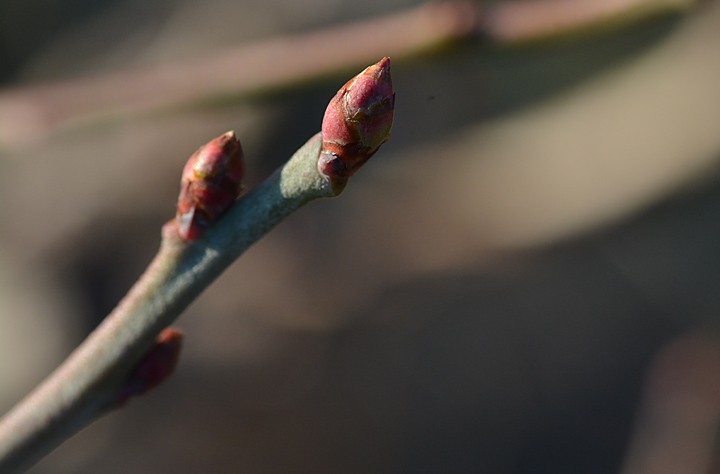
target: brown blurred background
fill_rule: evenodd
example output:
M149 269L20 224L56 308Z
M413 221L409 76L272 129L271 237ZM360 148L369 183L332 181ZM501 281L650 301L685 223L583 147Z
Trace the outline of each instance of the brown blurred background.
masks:
M720 6L711 1L684 15L665 16L611 30L512 47L476 40L392 65L398 107L392 139L354 179L340 199L312 204L287 220L233 265L179 320L187 340L177 373L157 390L93 424L34 467L31 473L476 473L613 473L713 471L713 438L720 412L720 350L715 335L720 306L720 53ZM198 145L231 128L243 141L252 187L319 129L324 106L352 71L250 99L223 97L211 102L71 126L49 135L0 142L0 409L5 412L63 359L120 299L156 251L161 223L172 217L182 165ZM0 3L0 80L4 90L196 57L228 46L384 14L419 3L408 1L160 1L6 0ZM659 463L666 471L644 467L665 453L678 464Z

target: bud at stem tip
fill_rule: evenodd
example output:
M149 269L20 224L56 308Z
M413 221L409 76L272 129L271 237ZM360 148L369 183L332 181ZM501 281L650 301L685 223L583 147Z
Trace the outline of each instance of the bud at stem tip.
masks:
M386 57L370 66L345 84L331 100L325 112L322 125L323 146L318 165L320 173L339 184L343 183L359 169L378 149L381 145L389 139L394 115L394 95L390 71L390 59Z

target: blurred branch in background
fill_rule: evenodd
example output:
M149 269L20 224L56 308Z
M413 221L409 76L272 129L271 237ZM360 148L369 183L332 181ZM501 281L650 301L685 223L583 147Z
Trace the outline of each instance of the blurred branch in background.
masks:
M683 12L697 5L697 0L623 0L610 2L554 0L499 2L483 8L470 1L432 2L387 16L298 35L279 37L208 54L203 57L92 77L74 79L53 83L25 85L0 91L0 147L12 147L40 140L64 127L203 102L219 97L246 97L298 86L323 76L336 74L387 55L400 59L406 59L429 53L443 46L469 38L480 37L498 45L509 45L614 27L659 16Z
M649 369L634 435L621 474L702 474L715 473L720 466L716 443L717 432L720 427L720 344L713 330L683 335L666 345L655 358Z
M663 15L683 12L697 5L698 0L615 0L611 1L573 0L519 0L499 3L488 11L483 22L482 30L493 41L500 44L513 44L559 37L575 33L580 34L587 34L607 29L611 29Z

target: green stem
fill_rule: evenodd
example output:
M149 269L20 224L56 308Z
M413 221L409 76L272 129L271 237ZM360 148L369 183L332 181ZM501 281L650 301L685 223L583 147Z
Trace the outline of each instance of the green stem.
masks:
M68 358L62 365L0 421L0 473L21 472L107 410L112 404L133 367L152 346L159 331L173 322L199 294L251 245L283 219L308 202L321 197L331 197L337 194L316 169L322 141L318 133L294 154L284 167L239 201L198 240L188 244L177 236L174 220L165 225L160 250L146 271L117 307L103 322Z

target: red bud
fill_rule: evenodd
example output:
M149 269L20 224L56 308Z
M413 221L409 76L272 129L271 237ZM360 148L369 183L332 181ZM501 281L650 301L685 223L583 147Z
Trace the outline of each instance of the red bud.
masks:
M323 148L318 164L320 173L331 178L345 179L354 174L377 150L389 138L393 120L394 108L394 96L390 71L390 59L386 57L377 63L367 68L344 85L333 98L326 109L322 125Z
M114 406L123 406L131 397L141 395L145 393L158 385L172 374L177 365L182 344L183 334L179 329L169 327L160 332L153 347L136 366L123 386L116 399Z
M242 148L234 132L230 131L212 140L195 152L188 161L182 173L181 186L177 210L178 233L184 240L196 240L207 227L226 211L239 195L244 171L244 160Z

